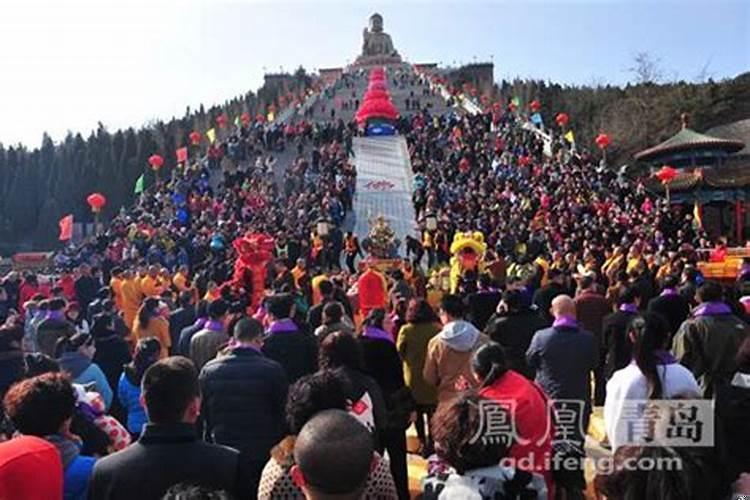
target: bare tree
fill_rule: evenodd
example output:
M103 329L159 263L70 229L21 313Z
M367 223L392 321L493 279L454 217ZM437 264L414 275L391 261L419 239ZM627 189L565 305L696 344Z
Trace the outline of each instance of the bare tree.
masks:
M626 69L633 75L636 83L640 84L657 83L664 78L664 72L661 66L661 59L647 52L638 52L633 57L633 65Z
M709 69L712 62L712 57L709 57L708 59L701 68L694 78L696 83L704 83L713 78L714 75L712 71Z

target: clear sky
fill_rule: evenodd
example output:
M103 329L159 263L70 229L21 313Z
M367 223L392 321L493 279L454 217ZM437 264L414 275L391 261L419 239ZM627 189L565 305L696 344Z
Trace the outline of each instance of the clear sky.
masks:
M157 0L0 0L0 141L6 145L21 142L36 148L47 130L57 142L70 130L88 135L100 120L111 130L183 114L187 106L216 103L259 87L264 71L292 70L301 64L309 69L344 65L361 50L361 33L371 12L380 12L399 52L410 61L448 64L493 59L496 78L531 77L566 83L624 83L631 77L626 70L636 52L647 51L659 58L668 77L692 80L707 63L709 73L718 80L750 70L750 0L615 1L607 0L490 1L450 3L418 1L367 2L356 0L321 2Z

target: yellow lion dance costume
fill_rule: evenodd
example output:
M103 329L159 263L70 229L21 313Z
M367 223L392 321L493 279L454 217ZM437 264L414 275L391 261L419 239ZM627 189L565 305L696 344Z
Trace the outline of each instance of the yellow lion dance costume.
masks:
M450 262L450 293L456 293L458 289L459 280L464 273L468 271L475 271L481 273L484 267L484 256L487 249L483 233L477 231L473 232L456 232L449 250L452 256Z

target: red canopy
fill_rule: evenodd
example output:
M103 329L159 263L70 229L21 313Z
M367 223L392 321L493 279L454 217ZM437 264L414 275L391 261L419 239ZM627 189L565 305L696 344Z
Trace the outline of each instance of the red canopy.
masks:
M373 90L382 90L387 91L387 84L383 81L372 81L369 85L367 91Z
M382 118L392 120L397 119L399 115L398 111L390 100L386 99L374 99L363 102L356 115L356 120L360 123L372 118Z
M372 89L374 90L369 90L364 94L363 101L382 99L390 99L390 96L388 92L389 91L377 89Z

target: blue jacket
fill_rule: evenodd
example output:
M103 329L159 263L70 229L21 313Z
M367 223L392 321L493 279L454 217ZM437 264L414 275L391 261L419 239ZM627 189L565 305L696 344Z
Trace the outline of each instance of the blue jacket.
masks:
M140 401L141 390L139 385L135 383L128 375L129 369L126 367L121 376L118 383L118 398L127 413L127 427L130 434L139 435L147 421L146 413Z
M107 410L109 409L113 398L113 392L106 377L98 365L94 363L87 357L77 352L66 352L58 360L63 371L69 373L73 379L74 383L82 385L95 384L95 390L102 396Z
M552 400L571 399L590 404L590 372L594 367L596 362L593 335L576 327L564 326L554 326L536 332L526 353L527 362L530 368L537 371L535 380Z
M68 466L64 472L64 487L63 496L64 500L86 500L88 497L88 491L89 481L91 477L96 460L94 457L84 456L78 455Z
M236 347L228 354L208 362L199 374L203 398L202 415L204 419L207 441L232 447L246 454L248 458L263 463L268 460L271 448L284 436L284 414L288 385L283 367L254 349L247 347ZM276 335L295 335L287 332Z

